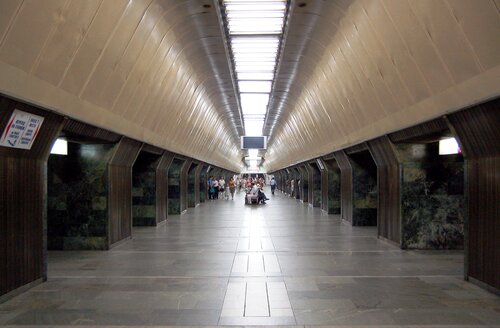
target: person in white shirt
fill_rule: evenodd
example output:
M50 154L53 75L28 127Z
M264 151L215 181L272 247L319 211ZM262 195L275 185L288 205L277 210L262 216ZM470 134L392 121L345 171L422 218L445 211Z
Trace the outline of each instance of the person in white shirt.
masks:
M219 181L219 195L221 199L228 199L228 197L225 189L225 182L224 177L221 177Z

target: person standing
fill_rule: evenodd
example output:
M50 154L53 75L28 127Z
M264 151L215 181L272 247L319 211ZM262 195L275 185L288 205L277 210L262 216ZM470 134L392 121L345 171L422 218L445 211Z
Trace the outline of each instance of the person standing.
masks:
M231 200L234 200L234 195L236 188L236 182L234 178L232 177L231 176L229 183L229 188L231 196Z
M275 176L273 176L270 181L271 191L272 195L276 194L275 193L276 185L276 181L274 177Z
M221 199L228 199L226 191L226 187L224 178L222 175L219 181L219 191L220 195L219 195Z
M214 195L213 180L213 176L210 176L207 182L208 190L209 201L214 199Z
M213 199L218 199L219 193L219 184L218 180L214 177L212 184L213 184L213 191L214 189Z

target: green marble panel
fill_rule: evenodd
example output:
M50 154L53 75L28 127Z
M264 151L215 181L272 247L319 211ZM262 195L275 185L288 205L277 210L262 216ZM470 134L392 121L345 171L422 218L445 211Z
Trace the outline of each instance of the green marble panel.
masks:
M196 165L192 165L189 171L188 176L188 198L187 196L188 207L195 207L196 205L195 192L195 181Z
M133 184L132 193L133 215L133 226L152 226L156 225L156 172L154 164L158 157L151 154L141 153L135 163L133 169Z
M205 172L206 169L205 166L200 174L200 187L199 185L200 193L200 197L199 201L202 203L205 202L207 196L206 195L206 186L205 184L207 180L207 175Z
M435 162L407 162L402 165L403 172L402 191L402 221L403 243L404 248L427 249L463 249L464 235L464 167L463 162Z
M185 161L180 159L175 158L172 163L169 169L168 178L168 214L181 214L180 194L181 190L180 189L181 169Z
M364 151L350 156L350 162L352 167L353 177L353 225L358 226L377 226L377 202L378 198L377 191L377 179L376 166L368 151Z
M68 155L50 155L48 162L47 178L48 192L47 219L48 249L62 250L67 249L107 249L108 198L108 176L107 163L112 153L113 145L85 145L73 143L68 143Z
M328 174L328 214L341 214L341 201L340 174L340 170L329 169Z

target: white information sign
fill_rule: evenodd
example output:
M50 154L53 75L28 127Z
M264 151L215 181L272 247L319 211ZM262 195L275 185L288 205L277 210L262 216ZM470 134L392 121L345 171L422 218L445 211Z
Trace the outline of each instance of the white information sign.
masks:
M0 146L23 149L30 149L42 125L44 118L40 116L25 112L16 109L12 114L4 131L0 140Z

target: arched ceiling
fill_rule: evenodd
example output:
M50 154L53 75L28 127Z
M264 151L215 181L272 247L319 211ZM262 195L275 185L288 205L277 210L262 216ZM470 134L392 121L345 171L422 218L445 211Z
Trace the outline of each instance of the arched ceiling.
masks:
M0 92L53 110L76 119L185 155L229 169L240 170L241 156L238 137L243 131L215 1L201 0L4 0L0 2ZM271 171L338 150L436 117L484 100L500 95L500 17L498 0L292 0L282 53L264 130L270 138L265 160L266 168Z
M170 150L239 172L242 156L239 149L239 137L242 133L241 121L216 8L212 0L0 0L0 92L14 97L20 98L69 116Z
M500 28L499 1L491 0L332 0L325 1L300 0L292 2L291 14L279 69L263 135L270 135L265 165L271 171L332 152L436 117L500 95Z

